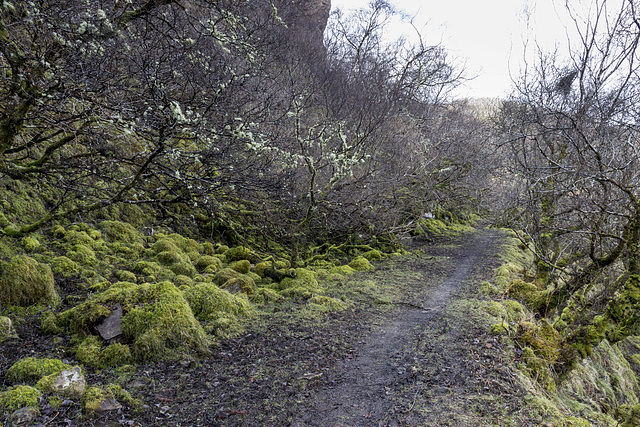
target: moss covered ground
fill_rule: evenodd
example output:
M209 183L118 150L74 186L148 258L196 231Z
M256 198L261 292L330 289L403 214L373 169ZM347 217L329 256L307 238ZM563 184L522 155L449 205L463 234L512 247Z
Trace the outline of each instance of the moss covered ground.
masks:
M53 224L28 237L13 239L6 235L0 238L0 321L3 352L0 356L0 422L21 407L35 407L42 423L55 425L55 420L72 419L85 424L99 418L115 420L115 412L101 412L101 406L116 401L126 421L167 425L175 421L189 425L234 424L255 420L269 424L288 422L295 408L309 399L313 390L331 380L330 368L356 352L361 338L397 314L417 308L426 283L434 283L456 265L453 257L473 234L469 225L441 219L419 221L406 250L350 242L314 246L294 262L286 252L262 252L257 248L178 234L167 228L150 226L154 216L135 210L129 213L138 221L118 221L118 215L104 215L81 222ZM498 258L481 262L494 269L477 277L477 284L447 309L443 329L420 329L414 351L437 356L432 343L449 344L433 334L448 334L447 322L465 323L508 358L489 363L491 373L502 363L518 365L519 390L527 390L528 407L510 402L510 411L492 410L490 417L503 417L507 425L519 425L517 417L528 420L549 417L558 425L580 425L585 419L605 424L613 419L632 425L638 414L637 383L630 374L640 369L635 342L628 340L613 346L598 346L576 375L560 382L552 370L558 339L546 325L536 321L531 308L545 295L532 278L532 257L514 236L506 236ZM68 403L67 399L38 384L77 364L87 376L87 394ZM392 394L410 410L411 417L428 412L428 405L415 399L425 394L414 387L400 387ZM100 327L114 316L118 324L116 336L103 337ZM429 367L416 361L401 368L414 370L412 379L429 372ZM19 206L5 215L8 228L14 218L35 209ZM481 407L482 395L465 402ZM484 406L498 404L494 398ZM597 392L588 386L598 384ZM466 415L459 420L474 420Z

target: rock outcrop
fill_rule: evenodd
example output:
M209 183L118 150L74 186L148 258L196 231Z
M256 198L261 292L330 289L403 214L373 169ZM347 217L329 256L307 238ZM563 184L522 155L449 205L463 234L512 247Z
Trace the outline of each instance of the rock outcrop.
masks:
M278 0L273 3L277 6L280 16L287 25L298 42L302 42L311 47L317 47L324 52L323 36L329 17L331 6L331 0Z

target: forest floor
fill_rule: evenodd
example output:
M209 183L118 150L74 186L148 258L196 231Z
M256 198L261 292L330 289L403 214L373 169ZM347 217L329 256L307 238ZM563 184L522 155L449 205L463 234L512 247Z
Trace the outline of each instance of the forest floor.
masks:
M497 256L502 240L501 231L484 229L427 242L414 240L409 243L410 254L391 258L376 264L376 271L354 274L343 281L327 285L327 294L350 301L347 309L330 312L317 310L293 302L263 307L259 315L247 321L245 334L220 343L207 358L195 361L137 366L136 372L110 371L94 372L88 377L91 383L120 383L144 404L141 408L106 412L98 417L83 418L78 407L43 408L39 421L41 425L222 426L447 426L538 425L526 417L524 393L513 377L510 357L514 352L507 342L490 335L481 308L483 300L478 291L481 282L489 280L500 262ZM38 353L52 353L43 348L47 343L33 343ZM20 352L28 352L30 344L22 341Z

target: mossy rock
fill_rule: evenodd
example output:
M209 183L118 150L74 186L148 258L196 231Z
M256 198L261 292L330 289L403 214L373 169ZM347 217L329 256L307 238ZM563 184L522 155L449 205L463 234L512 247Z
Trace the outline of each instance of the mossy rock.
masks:
M169 234L167 237L171 239L175 242L179 249L186 253L193 252L199 252L200 245L195 239L188 238L176 233Z
M249 272L251 268L251 263L247 260L242 259L244 260L241 260L235 261L229 264L229 268L230 268L240 273L245 274Z
M544 306L546 303L548 292L539 289L537 285L533 283L527 282L521 279L515 279L510 282L506 293L512 298L518 299L525 302L530 307L534 310Z
M213 256L216 252L214 246L211 242L204 242L199 245L198 251L203 255L209 256Z
M279 283L273 285L283 296L290 297L301 297L307 299L324 292L324 290L320 287L315 274L313 271L303 268L295 268L295 277L292 278L288 277L284 279Z
M28 357L15 362L7 371L5 377L10 383L21 383L34 384L43 377L48 375L57 374L62 371L71 368L71 366L57 359Z
M369 271L374 270L374 266L370 263L368 259L362 256L358 256L360 257L357 257L349 263L349 267L350 267L357 271Z
M120 386L115 384L109 384L104 387L99 387L95 386L87 388L81 400L81 405L86 414L92 414L102 412L106 410L118 408L122 404L126 404L133 407L138 407L141 403L133 398L130 393L125 390Z
M224 268L216 273L213 278L213 283L220 287L230 279L241 277L241 273L229 268Z
M263 260L256 253L251 250L241 246L237 246L227 250L224 254L228 263L241 260L248 260L252 264L256 264L261 262Z
M368 251L363 253L362 256L363 257L370 261L379 261L383 259L384 257L383 253L381 251L374 249Z
M98 226L101 230L105 238L110 242L123 242L132 245L136 244L139 245L143 245L145 241L143 234L130 224L125 222L106 220L108 221L102 221Z
M211 283L199 283L183 291L184 296L196 318L203 321L209 321L214 320L225 314L232 314L238 316L246 316L252 314L254 310L250 302L242 295L235 295Z
M92 296L85 302L60 314L58 318L58 324L65 327L71 332L80 333L92 328L112 312L112 308L119 304L123 307L122 326L124 342L130 343L134 360L142 363L163 360L175 360L193 354L204 354L207 350L209 342L200 324L195 318L187 302L178 288L172 282L148 283L138 285L119 281L104 292Z
M39 409L39 400L42 394L39 390L33 387L25 385L17 385L3 392L0 392L0 407L9 410L15 410L27 407Z
M145 276L146 277L151 277L149 276L158 277L163 269L163 267L157 263L152 261L137 261L133 268L133 271Z
M195 268L200 272L205 272L205 270L211 271L215 272L221 270L223 266L222 261L218 258L211 255L203 255L197 259L194 263ZM213 267L213 271L211 268L208 267Z
M94 266L97 262L96 253L90 246L82 244L75 244L66 254L66 256L74 261L87 266Z
M194 285L194 279L184 275L175 275L177 276L173 279L173 283L174 283L176 287L180 288L185 287L189 287Z
M137 278L136 274L130 271L126 270L117 270L115 273L115 277L120 281L135 283L137 282Z
M240 275L239 277L229 279L221 285L221 288L225 289L233 293L243 293L249 295L253 294L254 290L256 286L254 281L248 276L244 275Z
M510 319L515 322L518 322L522 320L527 317L527 310L520 302L513 300L503 300L502 303L505 308Z
M120 343L114 343L104 347L104 342L100 337L93 335L88 335L78 346L75 355L78 360L85 365L100 369L111 367L126 365L130 364L134 360L130 349L127 345Z
M81 271L81 267L77 263L66 256L59 256L52 259L50 263L50 266L54 275L58 277L67 278L80 275Z
M196 269L193 265L189 257L175 246L170 239L160 239L154 246L154 250L158 249L167 249L157 253L156 258L161 265L165 266L175 274L178 275L183 275L191 277L196 273Z
M273 302L277 302L283 298L278 292L272 289L263 287L259 287L255 289L254 293L249 296L251 302L258 304L264 304Z
M29 236L25 237L21 240L21 244L24 249L27 253L32 253L37 252L43 248L43 247L39 241L32 237Z
M179 252L180 250L174 240L164 237L166 238L159 238L150 248L157 254L164 252Z
M328 274L328 275L332 275L337 274L337 275L346 276L354 274L356 271L351 266L347 265L341 265L343 266L339 266L329 269Z
M2 273L0 276L0 302L11 305L24 306L28 306L36 304L46 304L54 306L61 301L55 289L53 274L50 267L35 260L25 255L21 255L11 259L9 262L4 262L0 264L0 269Z

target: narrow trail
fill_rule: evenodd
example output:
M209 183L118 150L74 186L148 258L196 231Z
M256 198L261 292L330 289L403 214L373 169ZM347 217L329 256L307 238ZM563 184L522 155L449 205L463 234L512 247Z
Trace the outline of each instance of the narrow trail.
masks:
M469 235L465 244L449 249L436 246L426 249L432 251L421 257L409 267L416 270L429 263L430 255L441 255L444 250L450 259L450 267L439 277L425 277L411 279L416 283L405 284L416 290L418 297L412 301L406 301L402 309L361 342L355 356L338 364L333 373L334 384L322 387L305 402L305 407L291 425L296 426L376 426L399 425L464 425L469 418L468 425L473 425L473 415L459 413L468 402L461 401L460 397L473 391L474 399L491 388L481 386L478 391L468 389L469 381L478 375L467 359L475 357L464 336L469 328L445 317L445 309L457 294L475 292L468 282L472 274L487 268L488 259L496 253L497 231L483 230ZM445 419L441 417L449 408L458 415ZM412 402L407 401L407 396L413 396ZM436 415L431 418L430 409Z

